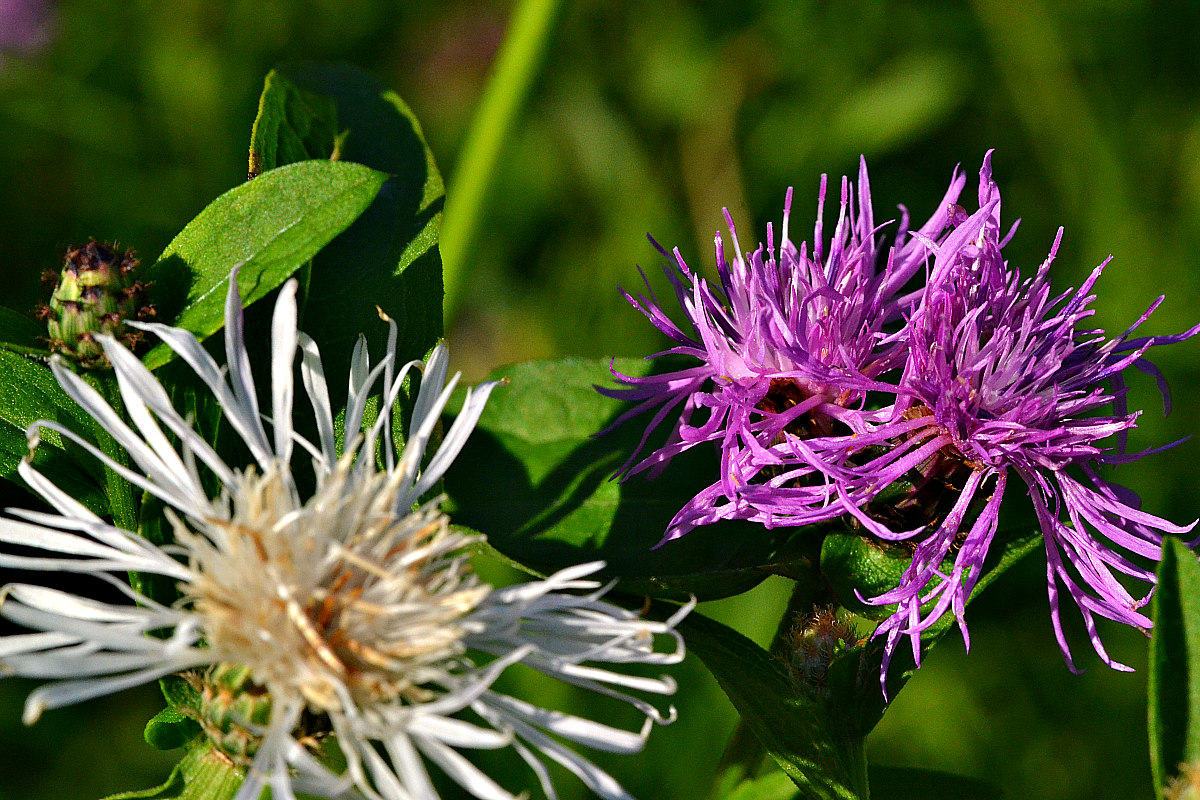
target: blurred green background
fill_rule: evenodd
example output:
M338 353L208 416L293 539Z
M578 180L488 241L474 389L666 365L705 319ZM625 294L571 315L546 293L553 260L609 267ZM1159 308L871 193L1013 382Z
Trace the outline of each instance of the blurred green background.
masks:
M730 207L744 245L762 236L766 221L779 218L785 189L796 186L793 231L809 231L819 176L853 171L860 152L868 158L879 221L902 202L919 218L931 213L957 163L971 175L990 146L1008 220L1024 217L1009 258L1031 268L1042 260L1058 225L1068 229L1056 268L1058 286L1074 285L1109 252L1116 258L1099 287L1098 324L1120 331L1162 292L1170 296L1145 330L1175 333L1196 321L1200 304L1200 5L1131 1L828 2L643 0L635 4L577 0L559 4L531 92L499 154L476 233L461 252L462 293L452 297L448 333L456 365L475 380L504 362L564 355L636 355L659 348L655 332L615 291L638 281L635 266L658 267L646 232L709 271L721 206ZM0 204L3 305L29 311L40 298L39 272L56 267L64 247L92 236L117 241L151 257L209 200L245 178L247 141L263 76L274 62L297 57L353 61L395 87L417 112L454 197L456 161L513 8L509 2L407 0L79 0L40 6L46 15L41 41L24 46L0 40ZM954 771L995 782L1012 798L1151 798L1144 715L1145 640L1136 632L1107 626L1110 652L1140 671L1118 675L1099 664L1076 629L1081 678L1067 672L1050 635L1041 558L1035 554L972 608L973 652L949 637L891 708L868 744L873 761ZM53 713L28 730L18 722L24 683L0 683L0 798L88 799L161 781L172 762L139 739L143 722L160 707L154 688ZM691 661L680 671L679 722L656 732L642 758L597 758L640 798L697 798L705 794L735 715L701 667ZM1135 390L1147 446L1200 430L1200 355L1194 342L1163 350L1157 360L1174 388L1176 410L1165 422L1147 380ZM1186 523L1200 514L1194 487L1199 444L1192 442L1117 473L1155 512ZM707 606L706 611L765 643L784 604L786 584L774 579L748 595ZM530 783L529 774L507 761L502 782L514 790ZM576 781L561 781L563 798L584 797ZM26 3L0 1L0 33L8 12Z

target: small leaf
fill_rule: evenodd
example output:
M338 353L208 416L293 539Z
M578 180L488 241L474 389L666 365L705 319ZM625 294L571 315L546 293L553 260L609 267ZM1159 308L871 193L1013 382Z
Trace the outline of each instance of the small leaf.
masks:
M334 152L337 135L337 110L331 98L301 89L277 70L272 70L266 77L257 115L252 129L248 175L250 179L278 166L313 159L328 159Z
M323 161L307 161L273 170L220 196L187 225L146 273L160 320L187 329L202 339L222 328L226 281L232 268L240 263L239 282L245 306L249 305L278 286L360 216L373 201L388 176L357 164ZM173 358L173 351L160 343L143 359L150 368L158 368Z
M782 664L743 635L693 612L678 627L692 653L697 655L714 676L748 726L759 738L781 768L801 790L798 796L807 800L864 800L868 797L863 739L836 700L827 700L816 694L802 691L785 671Z
M202 732L199 723L192 717L171 706L159 712L156 716L149 720L144 731L144 737L147 743L159 750L171 750L184 746Z
M855 589L866 599L896 587L904 570L911 562L911 556L901 548L868 538L861 534L832 531L823 541L820 560L821 572L834 590L838 603L859 617L864 633L877 622L895 611L896 605L872 606L863 603L855 594ZM886 642L881 638L872 638L835 661L831 668L830 684L859 731L865 736L878 723L887 706L878 682ZM968 599L968 604L1022 558L1042 546L1040 529L1002 531L997 534L984 565L984 570ZM887 683L888 697L894 698L915 671L910 646L897 646L889 671ZM955 625L955 617L948 611L922 634L922 652L929 652Z
M391 175L366 213L314 258L301 307L302 328L318 342L329 376L346 376L355 340L365 334L372 352L381 352L388 331L379 318L379 308L398 324L397 354L399 362L422 358L442 336L442 268L437 243L444 197L442 179L414 114L395 92L351 65L294 64L278 70L303 92L329 99L335 107L339 138L325 142L341 161L361 164ZM346 380L330 380L331 398L335 408L345 402Z
M704 599L734 595L755 586L769 574L809 552L815 556L822 532L806 528L770 529L748 523L728 522L704 526L656 549L673 515L698 491L712 483L719 471L714 449L700 446L677 457L663 474L651 481L640 475L621 483L611 477L625 461L641 436L644 423L639 420L597 437L626 406L597 392L593 384L612 384L608 361L567 359L562 361L530 362L500 369L491 377L509 382L496 390L445 483L454 522L485 533L492 546L506 556L542 574L585 561L604 559L607 575L619 579L623 590L658 597L678 597L693 593ZM666 364L619 358L614 367L622 373L641 376Z
M834 589L839 603L857 614L876 620L885 618L895 610L895 606L875 606L864 603L858 596L869 600L895 588L912 561L911 549L902 544L885 542L860 532L830 532L821 545L821 570ZM998 533L990 548L983 573L972 592L973 598L1021 558L1039 547L1042 541L1039 529L1011 528ZM948 625L953 617L943 617L943 624ZM949 560L945 565L946 569L953 568Z
M1184 543L1169 536L1164 542L1162 556L1157 573L1158 583L1152 603L1154 626L1149 657L1148 705L1149 711L1148 725L1153 777L1156 789L1161 793L1167 782L1178 773L1181 763L1200 761L1200 562Z
M190 749L163 784L152 789L123 793L110 796L104 800L233 800L245 777L229 759L215 750L211 743L204 742Z

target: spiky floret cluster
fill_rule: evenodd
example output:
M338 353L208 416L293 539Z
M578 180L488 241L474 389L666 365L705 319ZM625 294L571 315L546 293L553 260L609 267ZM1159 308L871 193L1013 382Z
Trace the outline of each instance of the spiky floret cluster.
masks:
M154 316L152 307L145 304L145 285L136 279L136 271L140 263L134 253L93 239L85 245L67 250L60 274L48 273L43 277L54 286L49 303L38 310L38 316L46 321L50 348L84 369L108 366L97 336L112 336L132 350L142 334L126 325L127 320L144 321Z
M860 431L874 415L863 406L867 392L890 389L878 378L903 364L907 343L887 326L898 321L917 298L902 291L926 260L930 241L947 227L965 180L956 174L937 213L916 231L910 231L907 212L903 212L892 246L885 248L873 215L866 164L862 162L856 188L843 178L838 219L828 243L822 226L826 183L822 180L813 244L796 247L789 237L791 190L787 196L778 250L769 224L766 245L745 256L731 222L732 258L720 233L716 238L719 289L688 268L677 248L664 268L689 321L685 327L676 326L653 295L626 298L676 344L664 354L692 356L700 363L686 369L643 378L616 375L626 387L602 392L637 404L613 425L654 409L647 435L677 409L681 411L666 444L640 460L636 452L623 469L625 479L642 471L657 475L676 454L706 441L720 444L721 476L676 514L663 540L677 539L696 526L727 518L753 520L767 525L818 522L839 516L843 511L824 502L823 488L796 485L806 512L802 521L793 513L781 519L776 508L756 502L752 487L766 480L761 468L765 459L786 470L787 456L769 449L790 430L821 436L839 428Z
M459 748L514 748L553 798L545 757L570 769L603 798L627 798L620 786L560 740L621 752L639 751L653 723L673 719L639 695L673 693L671 678L629 676L620 664L676 664L684 654L674 623L651 621L601 599L605 587L587 578L603 564L582 564L541 580L509 587L487 586L469 571L468 538L452 530L435 501L416 506L442 476L474 427L492 384L467 392L462 410L431 458L424 455L458 377L448 380L446 351L439 345L426 363L395 364L396 327L391 325L387 355L372 366L362 339L354 351L341 448L317 344L296 329L296 282L283 286L273 318L269 417L261 409L244 342L241 302L233 275L226 307L226 367L221 367L189 332L157 324L139 325L169 345L209 389L254 462L235 469L173 408L165 390L135 356L110 336L96 337L114 370L130 425L81 377L54 361L51 366L62 388L126 451L132 467L124 467L57 421L35 422L29 435L47 427L79 445L168 507L175 543L161 547L101 520L25 462L19 472L55 513L14 510L0 522L0 543L24 553L0 552L0 567L84 573L118 586L135 604L101 602L36 584L7 585L0 614L36 632L0 637L0 671L50 681L29 695L25 717L175 673L188 675L202 695L195 713L208 737L246 769L238 800L257 800L265 787L282 800L300 791L327 797L436 798L426 761L482 800L514 797L461 755ZM628 702L646 717L642 730L632 732L551 710L492 690L498 675L517 662L568 683ZM391 412L364 423L371 395L380 385L379 408L392 409L412 370L423 369L405 448L395 452ZM183 598L168 607L129 588L122 579L129 570L175 579ZM313 443L292 426L296 356L318 435ZM332 733L348 767L340 776L321 764L311 746Z
M1011 476L1025 483L1044 538L1053 630L1070 667L1074 669L1060 619L1060 590L1064 588L1081 613L1093 648L1113 668L1095 628L1098 616L1146 629L1152 622L1138 610L1148 598L1131 596L1117 575L1152 583L1163 534L1190 531L1141 510L1133 493L1100 477L1101 466L1137 459L1124 451L1124 439L1139 415L1126 411L1124 373L1130 367L1158 376L1166 400L1165 384L1145 355L1151 347L1193 337L1200 326L1175 336L1133 337L1161 299L1118 338L1081 326L1091 314L1092 290L1108 261L1096 268L1079 289L1053 296L1047 275L1062 236L1061 229L1046 261L1028 278L1004 261L1001 250L1013 233L1000 231L1000 192L992 179L989 152L980 171L979 210L970 215L955 205L913 235L912 259L932 261L925 286L887 306L866 283L850 284L855 301L833 290L845 267L808 261L825 279L806 296L802 308L819 308L823 298L840 298L834 308L900 309L906 319L888 334L895 313L875 312L867 340L844 324L807 357L829 367L829 353L839 353L838 370L817 386L763 368L776 356L760 355L741 373L726 371L727 359L715 358L748 340L734 319L770 320L755 347L785 353L791 364L802 364L788 338L811 330L814 317L776 315L779 268L773 258L738 258L721 273L758 275L757 290L744 296L728 291L729 305L710 310L701 278L693 278L692 298L679 294L705 345L674 348L704 362L686 372L646 380L610 394L640 401L630 415L661 406L652 429L680 402L685 410L669 443L629 471L662 464L684 447L711 439L722 446L722 480L703 490L677 517L666 538L721 517L747 518L771 525L802 525L843 516L877 537L913 543L913 559L896 588L868 601L897 608L874 634L886 637L885 671L900 637L908 635L919 664L921 634L949 610L967 638L964 610L999 526L999 508ZM635 300L665 332L672 333L659 307ZM705 423L693 427L688 416L701 406L713 409ZM786 410L778 400L781 379L796 399ZM903 480L911 486L901 498L879 499ZM883 274L906 262L893 249ZM906 279L917 271L910 265L896 273ZM741 406L718 399L745 396ZM831 310L814 318L839 318ZM706 327L696 320L722 320Z

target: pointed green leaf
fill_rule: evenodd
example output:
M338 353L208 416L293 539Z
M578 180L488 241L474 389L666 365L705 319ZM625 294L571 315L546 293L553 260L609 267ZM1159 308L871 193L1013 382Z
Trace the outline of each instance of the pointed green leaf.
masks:
M821 549L821 570L834 590L841 605L868 618L881 619L891 614L895 606L875 606L864 603L860 598L871 599L895 588L912 561L911 548L901 543L888 543L860 532L833 531L824 539ZM1039 529L1007 528L999 533L989 550L984 573L974 587L973 598L1024 556L1040 547L1042 541ZM948 561L946 569L953 568Z
M858 731L846 710L835 700L802 689L789 676L781 662L741 634L693 612L678 626L691 652L697 655L711 672L743 718L781 768L800 790L798 797L807 800L865 800L868 796L865 757L863 751L863 732Z
M894 612L896 606L871 606L862 602L856 593L868 599L896 587L905 568L911 564L911 556L903 548L876 541L860 534L833 531L822 542L820 562L822 574L834 590L838 603L857 616L864 636L880 620ZM887 706L878 682L884 651L884 640L872 638L832 665L830 682L844 707L864 736L878 723ZM1043 541L1037 528L998 532L984 565L984 570L968 599L968 605L1006 571L1022 558L1041 547ZM894 698L915 671L910 647L904 644L897 648L888 673L888 696ZM922 652L929 652L955 625L953 614L948 612L922 635Z
M1200 562L1184 543L1172 536L1165 540L1157 575L1158 583L1152 603L1154 626L1149 658L1149 712L1148 725L1153 777L1157 790L1161 793L1168 780L1177 774L1182 763L1200 761Z
M329 376L346 376L355 339L365 334L372 352L381 352L388 331L378 318L380 309L399 325L397 348L399 362L422 358L442 336L442 269L437 244L444 194L442 179L413 112L396 93L366 73L349 65L296 64L284 66L275 75L286 78L299 91L333 102L339 139L305 143L310 155L330 149L340 161L362 164L392 176L360 219L325 248L313 261L302 301L302 328L318 342ZM334 407L343 403L347 382L340 378L329 382ZM281 159L287 154L281 149L276 156Z
M333 154L338 131L336 108L331 98L301 89L277 70L272 70L266 77L251 135L248 177L253 178L277 166L313 159L327 159Z
M187 329L202 339L222 328L226 281L233 266L241 264L238 283L247 306L277 287L361 215L371 205L388 176L358 164L323 161L306 161L273 170L220 196L187 225L146 273L160 320ZM173 351L160 343L144 359L148 367L158 368L173 358Z
M143 734L147 743L159 750L171 750L184 746L202 732L199 723L192 717L171 706L164 709L148 721Z
M816 553L821 532L797 528L768 530L759 525L733 522L704 526L656 549L673 515L697 492L712 483L719 471L712 448L696 448L677 457L663 474L651 481L640 475L621 483L611 477L626 460L642 435L644 420L638 420L598 437L626 406L595 391L593 384L613 385L608 361L567 359L560 361L530 362L498 370L492 377L508 383L497 389L444 484L455 522L485 533L493 547L509 558L543 574L580 562L601 559L607 562L606 574L619 579L625 591L662 597L694 594L707 599L741 593L806 552ZM624 374L644 376L665 363L619 358L614 367Z

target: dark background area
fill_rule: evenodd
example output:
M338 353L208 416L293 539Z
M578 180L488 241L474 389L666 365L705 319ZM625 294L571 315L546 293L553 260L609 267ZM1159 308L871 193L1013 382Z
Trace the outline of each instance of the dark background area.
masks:
M797 188L791 227L797 240L811 229L820 173L851 173L861 152L868 158L878 221L903 202L919 219L933 211L957 163L972 176L964 196L973 204L974 172L990 147L1007 219L1025 220L1006 253L1027 270L1041 262L1060 224L1067 232L1053 274L1065 290L1111 252L1115 259L1098 288L1096 324L1119 332L1162 292L1169 299L1144 328L1147 333L1179 332L1200 316L1200 5L1059 0L902 3L643 0L635 4L580 0L562 4L532 94L501 154L477 237L464 259L465 289L447 329L454 363L474 381L503 363L539 357L637 355L659 348L655 332L616 292L638 281L635 265L658 267L646 232L711 272L713 235L728 205L745 247L780 217L786 187ZM40 300L39 273L57 266L64 248L93 236L131 246L150 259L212 198L245 179L247 142L263 77L274 62L297 57L352 61L396 88L416 112L453 194L455 161L512 8L508 2L344 0L193 0L35 4L6 0L0 7L34 6L37 35L18 36L15 19L0 17L0 304L27 312ZM1090 655L1080 629L1073 630L1083 677L1066 671L1050 633L1042 557L1036 553L971 608L972 653L950 636L896 701L868 745L878 763L944 769L993 781L1010 797L1037 800L1152 797L1145 741L1145 641L1136 630L1102 628L1112 654L1140 671L1115 674ZM0 682L0 798L85 800L161 781L172 759L140 742L141 726L160 707L154 687L46 715L33 729L21 727L19 707L29 685ZM679 722L656 732L642 757L597 759L641 798L696 798L705 794L735 714L701 667L691 661L680 671ZM1147 409L1134 445L1152 446L1199 430L1200 350L1192 342L1165 349L1156 358L1175 391L1175 412L1164 421L1149 380L1136 384L1133 404ZM1200 514L1194 487L1199 444L1191 442L1115 473L1154 512L1185 523ZM784 603L787 585L774 579L753 593L705 608L760 641L768 639ZM500 781L513 790L533 784L520 766L505 760ZM547 702L592 703L532 682ZM563 798L585 796L577 782L562 780Z

